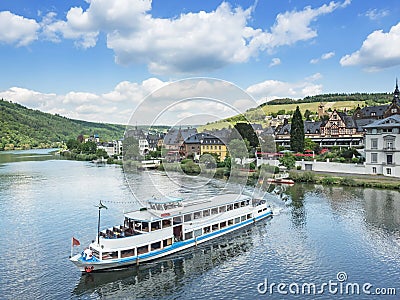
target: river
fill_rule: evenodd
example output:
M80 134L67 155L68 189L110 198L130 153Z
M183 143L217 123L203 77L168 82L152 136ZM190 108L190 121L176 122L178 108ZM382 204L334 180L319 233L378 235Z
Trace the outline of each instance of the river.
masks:
M263 221L221 239L152 263L119 271L82 275L68 259L72 235L83 244L74 250L79 252L96 236L98 211L96 206L101 198L109 209L102 211L101 227L120 224L123 218L123 212L138 206L132 194L132 186L138 187L134 192L139 198L154 194L154 187L148 183L149 178L157 183L157 191L171 192L170 177L161 172L145 172L130 176L131 186L127 184L121 167L58 159L47 150L0 152L0 299L7 299L304 299L400 299L400 195L398 191L296 184L286 190L287 200L276 199L272 204L277 214L271 219ZM176 192L188 197L212 195L224 185L219 182L175 174L173 179L177 184L199 186L195 191L180 190ZM358 296L345 289L351 285L361 289ZM367 293L393 293L393 288L397 295L376 296ZM312 283L317 287L312 296Z

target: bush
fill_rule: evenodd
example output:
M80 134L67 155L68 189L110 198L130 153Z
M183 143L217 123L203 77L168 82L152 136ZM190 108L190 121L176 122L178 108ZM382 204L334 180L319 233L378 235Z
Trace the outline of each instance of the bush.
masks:
M335 178L328 176L329 177L324 177L322 180L322 184L331 185L335 184L336 182Z
M340 179L340 183L341 185L350 186L356 186L356 181L353 179L349 177L345 177Z
M315 175L314 173L310 172L304 172L302 175L302 181L310 183L314 183L316 182Z

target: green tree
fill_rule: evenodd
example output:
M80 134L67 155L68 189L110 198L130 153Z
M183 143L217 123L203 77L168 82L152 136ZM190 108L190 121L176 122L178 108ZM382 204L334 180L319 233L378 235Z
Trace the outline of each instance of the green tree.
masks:
M100 158L100 157L104 157L102 158L107 159L109 156L107 152L106 153L105 149L97 149L96 154L96 156Z
M286 152L283 157L279 158L280 165L282 165L288 169L289 170L294 168L296 160L295 161L295 157L292 153Z
M248 123L236 123L234 126L237 132L243 139L247 139L249 142L251 147L254 148L258 147L259 145L259 140L252 126ZM237 136L232 137L237 139L239 138L241 138ZM235 131L235 130L233 131L234 133Z
M97 150L97 146L95 142L91 141L90 141L80 144L79 149L83 154L95 154Z
M311 111L307 109L306 108L306 112L305 110L304 116L307 121L311 121L310 116L311 115Z
M292 118L291 122L290 139L290 147L292 151L297 152L303 152L304 150L304 141L305 137L304 130L304 125L301 113L299 107L300 106L297 106Z
M214 153L204 153L200 158L200 164L204 164L207 169L211 169L216 168L217 164L220 160L218 154Z
M66 144L66 145L69 150L78 149L80 144L78 140L74 139L69 139Z
M140 160L141 158L139 147L139 141L133 137L128 137L124 139L123 144L123 153L124 159L129 160Z
M247 158L248 156L247 144L250 143L246 140L233 139L228 145L228 149L231 157L235 159L236 158L240 159L241 163L242 165L243 163L243 159Z
M317 144L309 138L305 138L304 141L304 149L307 150L312 150L312 151L316 149Z

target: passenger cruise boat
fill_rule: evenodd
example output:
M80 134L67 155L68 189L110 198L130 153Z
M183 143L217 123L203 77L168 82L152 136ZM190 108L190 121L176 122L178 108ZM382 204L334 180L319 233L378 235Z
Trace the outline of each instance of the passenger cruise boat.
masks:
M188 201L175 197L165 197L161 199L152 199L148 201L147 207L124 214L124 224L106 229L100 232L96 240L92 242L86 250L81 253L71 257L70 260L83 272L90 272L111 269L116 269L157 259L176 252L186 249L244 227L272 215L272 210L264 199L254 199L249 196L241 194L224 194L202 200Z

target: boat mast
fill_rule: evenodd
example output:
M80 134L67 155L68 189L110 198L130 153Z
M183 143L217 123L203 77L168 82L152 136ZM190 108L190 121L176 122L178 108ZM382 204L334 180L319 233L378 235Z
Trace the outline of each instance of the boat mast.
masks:
M104 205L102 203L100 199L99 204L99 205L95 206L98 207L98 220L97 237L97 244L99 245L100 229L100 224L101 214L101 210L102 208L109 209Z

